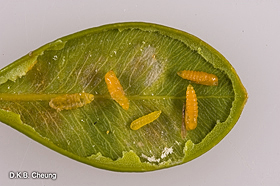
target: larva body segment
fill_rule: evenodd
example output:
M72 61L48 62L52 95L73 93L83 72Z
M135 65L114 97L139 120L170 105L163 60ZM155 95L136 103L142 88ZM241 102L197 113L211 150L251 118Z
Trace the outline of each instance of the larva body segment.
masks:
M186 70L181 71L177 72L178 75L184 79L187 79L198 84L208 85L213 86L217 86L218 84L218 77L216 75L207 73L206 72L194 71Z
M131 123L130 128L133 130L137 130L146 125L152 122L158 118L160 116L161 112L162 111L155 111L147 115L141 117L135 120Z
M189 130L194 130L197 126L198 108L197 97L194 89L192 85L188 85L186 93L186 102L185 117L185 121L186 129Z
M123 90L123 88L120 83L120 82L113 71L112 70L108 72L107 72L105 76L105 81L107 85L108 90L111 96L123 109L128 110L129 106L129 102L127 96L126 98L125 94Z
M87 93L82 92L84 93L67 94L50 99L52 100L49 102L49 106L57 110L57 111L66 110L76 109L77 108L82 107L87 104L94 100L94 95Z

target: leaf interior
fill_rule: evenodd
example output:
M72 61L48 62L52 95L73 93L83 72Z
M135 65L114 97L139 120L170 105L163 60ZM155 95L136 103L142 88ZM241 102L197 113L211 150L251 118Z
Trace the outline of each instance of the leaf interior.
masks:
M110 29L105 31L89 34L68 40L60 49L46 50L37 57L37 62L24 76L13 81L8 81L0 86L0 107L5 110L11 111L19 114L23 123L32 127L41 136L50 140L57 146L81 157L89 157L100 152L104 156L115 160L122 157L122 152L134 151L143 162L152 162L156 164L169 160L177 162L184 157L183 149L187 140L191 141L196 144L202 141L209 132L213 129L217 122L222 122L227 119L234 99L234 93L230 79L224 72L216 68L198 53L181 41L154 31L146 31L139 29L125 29L121 31L117 29ZM190 82L181 78L176 73L181 70L191 70L208 72L217 75L219 79L219 86L208 86L192 83L198 98L198 127L192 131L188 131L185 139L181 138L182 108L185 101L185 92ZM95 99L89 104L77 109L57 111L49 106L50 99L57 95L84 92L94 94ZM130 102L130 106L128 111L123 110L115 101L111 99L104 80L104 76L110 70L114 71L119 79ZM140 117L160 109L162 113L158 119L136 131L131 130L129 126L132 121Z

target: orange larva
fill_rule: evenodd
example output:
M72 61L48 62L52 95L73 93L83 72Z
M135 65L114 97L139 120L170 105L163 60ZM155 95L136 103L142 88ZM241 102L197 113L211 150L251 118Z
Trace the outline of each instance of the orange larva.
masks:
M198 106L196 94L194 89L192 85L188 85L186 93L186 102L185 117L185 121L186 129L189 130L194 130L197 126L198 108Z
M119 80L118 79L113 71L112 70L108 72L107 72L105 76L105 81L107 85L108 90L111 96L115 101L121 105L123 109L128 110L129 106L129 102L124 92Z
M152 122L158 118L160 116L161 112L162 111L155 111L147 115L141 117L135 120L131 123L130 128L133 130L137 130L142 127Z
M186 70L181 71L177 72L178 75L184 79L187 79L198 84L208 85L213 86L213 85L216 86L218 85L218 77L216 75L207 73L206 72L194 71Z
M78 108L83 106L89 103L94 100L94 95L87 93L82 92L84 93L67 94L50 99L52 100L49 102L49 106L57 110L58 111L65 110L69 110Z

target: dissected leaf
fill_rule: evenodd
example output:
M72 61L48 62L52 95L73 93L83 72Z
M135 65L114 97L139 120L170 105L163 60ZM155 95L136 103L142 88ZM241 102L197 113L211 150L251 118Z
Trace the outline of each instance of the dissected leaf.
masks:
M62 38L43 46L14 62L0 71L0 120L46 146L73 159L101 168L118 171L149 171L181 164L191 160L206 152L219 142L231 129L238 120L247 98L247 93L235 71L226 59L218 52L210 46L199 39L187 33L160 25L145 23L118 23L85 30ZM198 118L196 130L185 131L185 138L181 137L182 115L182 109L186 99L185 93L190 82L194 88L198 102ZM110 97L104 78L105 74L111 70L114 71L129 101L129 109L125 110L115 101ZM193 70L215 74L219 80L218 86L209 86L197 84L181 78L176 73L183 70ZM154 111L161 111L161 116L151 123L137 130L130 130L131 122ZM68 99L66 95L76 95L84 93L94 95L94 99L78 106L74 99ZM68 104L66 109L53 109L48 103L58 97L55 103L61 106Z

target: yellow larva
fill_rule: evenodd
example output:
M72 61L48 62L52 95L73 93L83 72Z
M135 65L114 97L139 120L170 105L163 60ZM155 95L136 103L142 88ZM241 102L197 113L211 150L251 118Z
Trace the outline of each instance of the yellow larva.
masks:
M127 98L119 81L114 72L112 70L108 72L107 72L105 76L105 81L107 85L108 90L112 98L118 103L122 106L123 109L128 110L129 106L129 102Z
M178 75L184 79L187 79L198 84L208 85L213 86L213 85L216 86L218 85L218 77L216 75L207 73L206 72L194 71L186 70L181 71L177 72Z
M185 121L186 129L189 130L194 130L197 126L198 108L198 106L196 94L194 89L192 85L188 85L186 93L186 102L185 117Z
M152 122L158 118L160 116L161 112L162 111L155 111L147 115L141 117L135 120L131 123L130 128L133 130L137 130L142 127Z
M86 93L82 92L84 93L67 94L60 96L58 96L54 98L49 102L49 106L57 110L58 111L65 110L69 110L78 108L83 106L89 103L94 100L94 95L87 93Z

